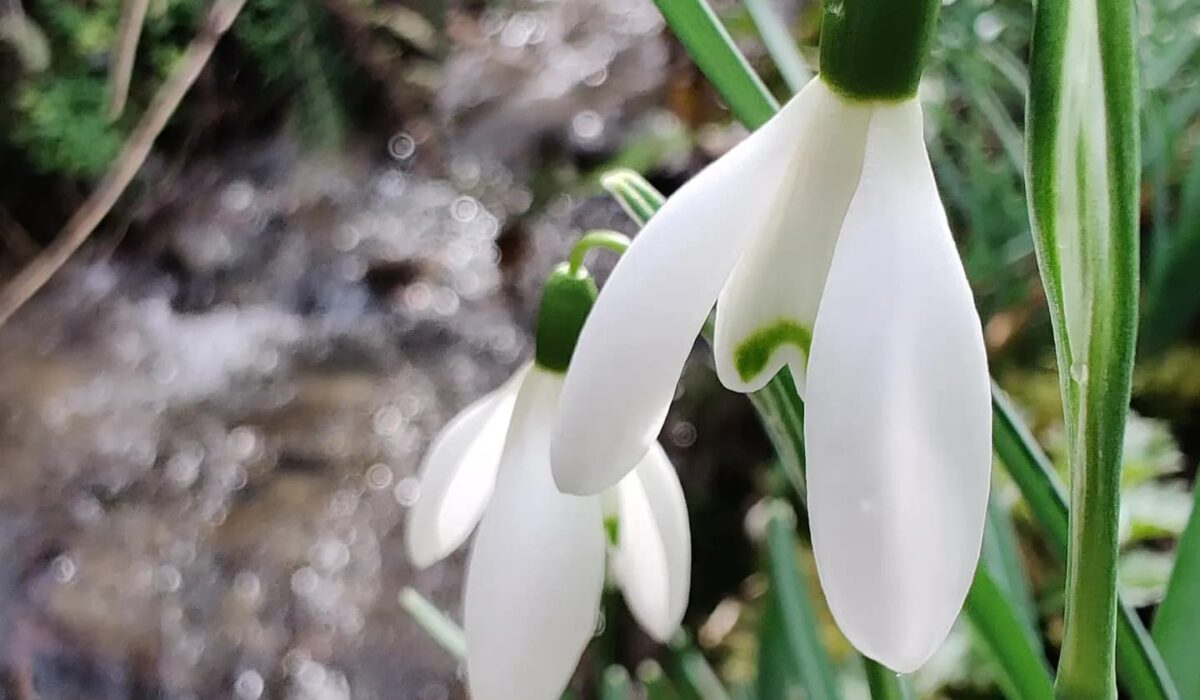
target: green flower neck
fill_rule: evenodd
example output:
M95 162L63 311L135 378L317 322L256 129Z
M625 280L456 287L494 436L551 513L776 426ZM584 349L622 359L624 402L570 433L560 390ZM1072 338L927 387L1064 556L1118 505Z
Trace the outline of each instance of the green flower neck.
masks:
M598 294L595 282L584 268L571 266L565 263L556 268L547 279L537 317L535 336L535 363L546 370L558 373L565 372L577 343L580 332Z
M941 0L826 0L821 33L820 76L831 89L849 99L860 101L899 101L915 96L940 9Z

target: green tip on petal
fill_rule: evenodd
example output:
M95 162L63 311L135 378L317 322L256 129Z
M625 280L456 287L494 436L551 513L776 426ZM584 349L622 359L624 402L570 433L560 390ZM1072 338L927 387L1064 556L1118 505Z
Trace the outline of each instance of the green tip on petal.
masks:
M547 370L562 373L566 371L578 340L579 335L598 294L595 282L582 266L572 273L567 264L562 264L553 271L546 281L536 323L536 339L535 358L537 365Z
M784 319L758 330L740 344L735 351L735 365L738 373L743 381L749 381L763 371L777 348L791 343L808 356L812 340L811 329L793 321Z

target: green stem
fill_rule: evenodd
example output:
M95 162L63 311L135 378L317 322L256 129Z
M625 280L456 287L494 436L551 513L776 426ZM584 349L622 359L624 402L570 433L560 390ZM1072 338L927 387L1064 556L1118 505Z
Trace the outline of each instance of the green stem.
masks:
M1064 639L1056 688L1060 699L1114 700L1116 687L1118 521L1123 437L1130 393L1137 320L1139 135L1137 122L1133 6L1125 0L1072 0L1036 4L1027 121L1029 135L1027 170L1031 223L1054 328L1071 472L1071 498Z
M859 100L899 100L911 98L916 92L941 5L941 0L826 0L821 35L821 76L827 84L847 97Z
M1069 540L1068 507L1064 488L1057 477L1050 462L1000 389L993 386L993 444L995 452L1018 487L1034 519L1042 528L1054 553L1061 559L1066 560ZM1122 601L1118 609L1117 640L1117 665L1121 684L1135 700L1179 700L1180 696L1157 649L1135 611Z
M577 276L582 268L586 254L592 249L601 248L620 254L624 253L630 245L629 237L614 231L606 230L595 230L587 233L578 240L569 254L567 271L569 275Z

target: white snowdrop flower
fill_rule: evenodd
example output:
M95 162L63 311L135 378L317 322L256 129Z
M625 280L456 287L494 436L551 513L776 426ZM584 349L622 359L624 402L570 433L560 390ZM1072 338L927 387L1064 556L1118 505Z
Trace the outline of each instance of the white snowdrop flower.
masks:
M467 407L436 437L423 462L421 495L410 512L407 536L411 560L422 568L442 558L460 546L479 523L469 560L464 605L468 682L473 700L556 700L565 689L584 650L595 631L607 565L638 623L654 638L665 643L678 628L687 604L690 581L690 531L683 494L676 472L659 444L653 443L627 474L602 494L583 496L561 494L555 485L550 468L550 435L567 364L583 319L594 298L595 287L585 273L558 270L548 282L539 318L536 359L498 389Z
M720 379L730 390L757 391L786 365L805 404L809 524L822 587L840 629L861 652L902 673L923 665L945 637L960 610L978 561L988 495L991 454L990 386L980 320L950 232L923 139L921 108L915 96L926 38L896 42L896 31L929 32L933 21L892 12L893 3L836 3L839 15L825 15L821 73L758 130L679 189L647 224L615 268L581 334L564 387L551 447L555 481L565 493L595 494L621 481L654 444L693 343L715 303L715 364Z

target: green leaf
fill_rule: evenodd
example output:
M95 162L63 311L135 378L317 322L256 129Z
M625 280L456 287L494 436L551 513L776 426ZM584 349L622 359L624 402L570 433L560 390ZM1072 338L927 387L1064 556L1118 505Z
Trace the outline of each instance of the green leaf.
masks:
M1046 661L1031 640L1026 621L1018 614L1008 595L980 562L967 597L965 609L973 628L1002 670L1001 685L1009 700L1051 700L1054 696L1054 690Z
M872 700L912 700L913 695L909 686L907 679L869 658L863 657L865 672Z
M1200 665L1196 661L1196 651L1200 638L1200 486L1194 493L1195 502L1188 524L1177 546L1175 563L1166 594L1155 615L1153 627L1153 638L1174 678L1181 695L1188 698L1200 697Z
M736 117L749 128L754 129L767 121L778 108L778 104L734 44L729 34L705 0L654 0L657 6L671 28L695 62L720 94Z
M778 618L785 655L790 667L787 677L794 679L807 700L837 700L840 696L833 666L819 638L818 621L813 609L807 583L796 563L795 515L784 502L770 503L766 535L769 581L769 608ZM764 697L783 697L764 692L760 683L760 694Z

